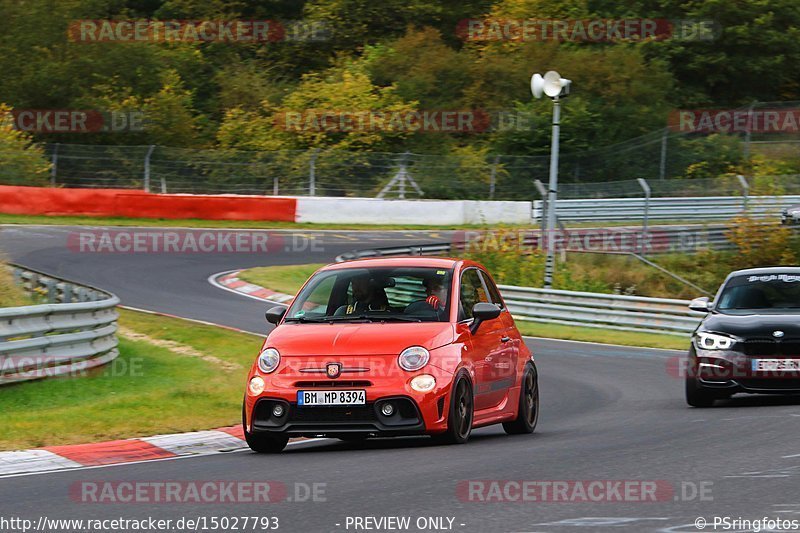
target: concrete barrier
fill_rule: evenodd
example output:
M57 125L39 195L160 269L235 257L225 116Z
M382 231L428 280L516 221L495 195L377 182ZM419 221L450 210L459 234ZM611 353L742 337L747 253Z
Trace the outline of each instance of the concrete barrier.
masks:
M530 223L532 202L494 201L425 200L390 200L367 198L299 197L297 201L297 222L316 223L389 224L448 225L492 223L520 224Z

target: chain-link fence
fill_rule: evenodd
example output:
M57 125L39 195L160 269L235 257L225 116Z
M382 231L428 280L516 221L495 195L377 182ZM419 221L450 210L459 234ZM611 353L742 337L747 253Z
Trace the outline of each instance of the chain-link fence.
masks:
M44 149L52 164L50 179L52 186L132 188L169 193L243 194L474 199L536 199L541 196L535 180L548 183L549 155L504 155L457 152L434 154L363 152L323 149L252 152L221 149L200 150L152 146L123 146L48 144ZM559 160L559 198L610 198L642 196L638 178L648 180L653 197L680 196L718 196L743 194L741 181L729 171L753 155L800 160L800 134L793 134L790 127L778 134L758 125L769 111L781 120L799 116L797 102L758 103L738 110L679 112L667 128L614 145L573 154L563 153ZM800 176L790 175L777 178L748 179L754 194L800 194ZM734 127L726 133L711 133L702 127L703 117L717 121L744 113L755 127ZM686 127L686 116L690 116L693 127Z

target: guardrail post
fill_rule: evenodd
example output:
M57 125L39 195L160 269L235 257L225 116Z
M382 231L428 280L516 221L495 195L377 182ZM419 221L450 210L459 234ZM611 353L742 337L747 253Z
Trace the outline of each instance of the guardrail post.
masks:
M144 171L143 188L145 192L150 192L150 164L151 156L155 148L155 145L150 145L146 154L144 162Z
M743 190L743 212L747 212L748 208L749 192L749 185L744 176L740 174L736 176Z
M643 221L642 236L640 240L640 252L643 256L646 251L644 246L648 236L649 208L651 190L646 180L642 178L638 178L637 181L644 191L645 197L645 201Z
M72 299L73 288L72 284L68 283L63 283L62 296L63 303L71 303Z

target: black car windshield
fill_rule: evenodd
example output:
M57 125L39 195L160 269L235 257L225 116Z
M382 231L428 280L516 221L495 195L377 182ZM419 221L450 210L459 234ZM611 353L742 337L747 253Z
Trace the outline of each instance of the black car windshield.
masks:
M772 313L800 313L800 274L776 273L769 274L736 276L728 280L721 292L716 308L718 311L729 314Z
M297 296L286 313L286 322L308 323L319 322L347 322L376 321L417 322L448 321L450 304L452 269L421 267L380 267L376 268L348 268L324 271L314 275Z

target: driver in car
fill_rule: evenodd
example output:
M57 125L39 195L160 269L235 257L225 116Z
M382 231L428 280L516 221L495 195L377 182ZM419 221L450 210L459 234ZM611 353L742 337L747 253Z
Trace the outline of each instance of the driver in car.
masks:
M438 277L431 277L423 279L422 283L426 291L426 299L413 302L406 307L405 313L412 314L417 314L429 312L433 310L437 313L443 312L445 305L447 296L444 284L443 279Z
M376 286L372 279L368 276L359 276L352 279L351 286L353 301L351 304L341 306L335 311L334 316L357 314L364 313L370 311L388 311L388 299L383 289Z

